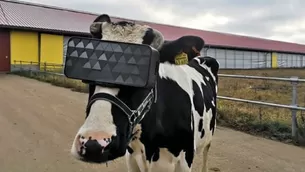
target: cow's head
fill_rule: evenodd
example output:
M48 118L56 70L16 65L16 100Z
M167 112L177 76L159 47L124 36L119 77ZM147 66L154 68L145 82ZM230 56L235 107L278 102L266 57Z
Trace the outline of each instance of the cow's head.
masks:
M200 51L201 51L205 43L203 39L197 36L187 35L188 36L183 36L175 40L171 41L166 41L163 45L160 50L160 62L168 62L172 64L180 64L178 63L177 62L177 58L185 56L183 57L187 58L187 61L182 61L181 65L182 64L184 64L191 60L195 57L200 55Z
M98 16L91 25L90 28L90 32L94 38L99 38L99 39L116 41L121 42L128 42L133 43L146 44L150 45L158 50L160 49L163 44L164 40L163 35L158 31L148 26L134 23L126 21L112 22L109 16L105 14Z
M115 159L124 155L127 148L129 139L128 135L130 130L129 120L125 112L117 106L107 101L97 98L95 102L90 100L87 107L87 116L84 122L78 131L73 142L71 150L72 155L76 158L85 161L100 163L106 162ZM110 16L103 14L95 19L93 23L90 27L90 31L93 37L105 40L110 40L120 42L124 42L146 44L158 49L162 46L164 40L163 36L159 31L155 30L148 26L123 21L115 23L111 21ZM89 98L99 95L95 93L106 93L117 98L126 104L131 109L136 109L143 102L143 98L145 98L151 89L139 88L134 88L123 86L119 88L90 84L89 87Z

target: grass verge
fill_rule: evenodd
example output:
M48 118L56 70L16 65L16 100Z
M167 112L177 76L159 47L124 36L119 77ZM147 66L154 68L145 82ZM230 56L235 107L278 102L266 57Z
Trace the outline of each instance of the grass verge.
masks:
M245 131L252 134L261 135L276 140L287 142L291 142L296 139L291 138L291 110L282 108L278 108L254 105L223 100L218 100L219 122L223 124L239 130ZM219 80L219 95L266 102L290 105L292 102L292 84L289 82L276 81L243 79L220 77ZM297 76L300 78L305 78L305 74L304 69L262 69L258 70L220 70L220 73L225 74L258 76L273 77L286 77ZM296 144L305 145L304 133L305 129L305 113L298 110L297 114L299 133ZM305 107L305 83L298 83L297 87L298 97L297 101L299 106Z
M218 118L217 116L218 125L229 127L238 130L246 132L250 134L262 136L273 140L277 140L287 143L292 143L293 139L291 136L291 111L287 109L264 107L249 104L233 102L224 100L219 100L217 105L218 111ZM250 80L245 80L230 78L220 78L219 87L219 95L263 101L284 104L290 104L291 98L291 87L290 83L268 81ZM26 71L12 73L18 75L36 79L40 81L47 82L53 85L68 88L74 91L86 93L88 92L87 85L80 81L67 78L64 76L49 74ZM286 77L293 74L295 74L299 71L295 70L286 69L284 70L223 70L219 72L222 73L252 75L265 76ZM302 112L298 112L299 129L300 137L299 142L294 143L298 145L305 145L305 140L302 140L305 133L305 122L304 115ZM305 103L305 85L301 83L298 87L299 95L299 104ZM302 72L304 76L298 76L305 79L305 72Z

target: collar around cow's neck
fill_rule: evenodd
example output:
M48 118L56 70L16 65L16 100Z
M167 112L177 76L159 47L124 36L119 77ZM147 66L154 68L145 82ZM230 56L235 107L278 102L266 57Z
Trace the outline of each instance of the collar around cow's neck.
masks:
M94 102L98 100L103 100L107 101L120 108L128 118L129 123L128 132L128 141L132 140L133 134L133 130L136 125L139 124L148 112L150 110L152 103L156 101L156 88L152 88L137 109L135 110L130 109L125 103L115 96L112 95L107 93L96 93L92 95L89 99L89 101L86 108L86 118L87 118L90 112L90 110Z

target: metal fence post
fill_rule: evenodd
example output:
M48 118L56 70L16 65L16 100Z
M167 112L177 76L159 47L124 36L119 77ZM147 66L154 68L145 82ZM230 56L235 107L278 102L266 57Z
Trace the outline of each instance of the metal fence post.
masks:
M297 90L298 78L297 76L293 76L289 79L291 80L292 88L292 106L298 107L297 102ZM298 134L297 129L298 131L297 116L297 110L292 109L291 111L292 119L292 137L293 139L297 139Z
M16 65L16 60L14 60L13 68L15 71Z
M44 77L46 80L46 69L47 71L46 66L47 65L45 61L44 63L44 70L43 68L44 72Z
M44 66L43 71L46 72L46 62L44 62Z

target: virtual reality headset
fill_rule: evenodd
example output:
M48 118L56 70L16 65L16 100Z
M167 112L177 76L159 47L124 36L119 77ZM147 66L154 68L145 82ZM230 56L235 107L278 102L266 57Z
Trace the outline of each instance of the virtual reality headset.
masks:
M64 69L64 75L69 78L81 80L86 83L93 83L97 85L128 86L146 88L155 86L159 65L159 51L150 46L143 44L139 44L96 39L95 38L77 37L71 37L68 41L67 46L67 50Z

